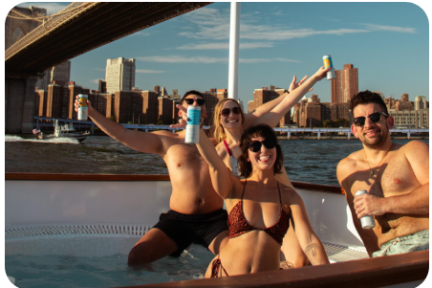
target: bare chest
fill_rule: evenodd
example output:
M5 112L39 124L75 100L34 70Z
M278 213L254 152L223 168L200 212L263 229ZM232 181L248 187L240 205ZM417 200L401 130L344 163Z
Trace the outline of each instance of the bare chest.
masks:
M366 164L364 167L365 169L357 173L357 179L353 178L352 193L354 193L359 190L368 190L371 194L382 197L386 197L404 194L409 192L415 188L415 187L420 185L412 171L410 164L404 155L396 152L387 159L377 167L370 167Z
M199 170L205 164L205 160L203 159L196 146L191 144L177 144L170 147L167 152L164 158L169 170L176 169L188 169Z

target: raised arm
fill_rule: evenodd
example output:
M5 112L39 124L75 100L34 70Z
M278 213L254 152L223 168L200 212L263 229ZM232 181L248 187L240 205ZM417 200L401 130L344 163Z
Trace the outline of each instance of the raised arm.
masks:
M165 153L164 144L168 139L168 131L160 131L152 133L130 130L126 129L121 125L107 118L94 109L91 105L90 101L88 101L88 114L92 121L103 131L112 138L121 143L135 150L146 153L154 153L163 156ZM79 103L75 100L75 111L78 111Z
M263 115L256 120L252 125L263 124L261 123L267 124L272 127L275 127L283 116L312 88L314 84L324 78L326 74L331 68L327 68L321 67L314 75L293 91L287 96L276 106L269 112Z
M300 86L307 78L308 77L307 75L301 79L297 84L296 81L296 77L295 74L288 90L288 93L285 93L277 98L262 104L258 107L252 112L245 114L245 120L243 124L243 128L246 129L252 125L258 118L267 113L271 110L277 105L294 90ZM308 90L311 91L312 89Z
M323 246L321 242L313 230L309 221L304 204L300 196L295 192L291 194L290 200L290 205L293 221L295 224L295 233L302 249L308 258L312 265L316 265L329 264L328 257Z
M201 127L200 132L199 143L197 143L197 147L201 155L208 164L213 187L217 193L221 195L225 199L229 197L232 193L234 189L235 181L238 181L238 179L234 177L229 169L219 156L216 151L212 142L207 136Z

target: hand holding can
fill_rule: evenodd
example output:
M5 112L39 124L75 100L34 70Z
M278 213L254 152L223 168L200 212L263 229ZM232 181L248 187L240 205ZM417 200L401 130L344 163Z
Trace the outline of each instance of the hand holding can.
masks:
M186 128L185 143L199 143L200 126L201 122L201 107L199 106L194 106L190 105L187 109L187 121Z
M88 119L88 102L87 104L88 99L88 95L84 94L79 94L78 97L79 106L77 114L77 119L83 121L87 121Z
M368 215L364 216L360 219L361 223L363 229L370 229L375 227L375 220L373 216L371 215ZM355 193L355 195L356 197L360 195L366 194L369 193L365 190L360 190Z
M325 68L331 68L331 70L327 72L327 79L330 80L335 79L335 74L332 60L331 55L324 55L323 57L323 61Z

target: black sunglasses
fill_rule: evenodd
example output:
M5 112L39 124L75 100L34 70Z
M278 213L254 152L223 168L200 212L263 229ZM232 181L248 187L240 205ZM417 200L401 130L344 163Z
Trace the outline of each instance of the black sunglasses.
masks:
M205 101L204 99L193 99L187 98L183 100L189 105L193 105L194 101L195 102L200 106L204 105Z
M226 117L230 115L230 114L232 110L233 114L240 114L241 111L239 107L233 107L232 109L228 108L222 109L221 111L221 115L225 116Z
M275 147L276 143L271 139L265 139L265 140L261 142L259 141L252 141L248 143L248 146L249 150L255 153L261 150L262 145L263 145L268 149L272 149Z
M376 123L380 121L381 114L385 116L385 117L389 117L388 116L385 112L377 112L373 113L368 116L367 117L368 118L374 123ZM366 118L366 117L357 117L353 119L354 124L357 126L362 126L365 124Z

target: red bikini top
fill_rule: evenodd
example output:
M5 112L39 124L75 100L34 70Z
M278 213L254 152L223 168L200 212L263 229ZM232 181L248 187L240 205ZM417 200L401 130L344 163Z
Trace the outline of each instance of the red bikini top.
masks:
M281 205L279 219L273 226L264 228L258 228L253 226L248 223L244 216L243 209L243 198L246 182L245 183L243 189L241 200L235 205L229 214L228 219L229 238L234 238L253 230L263 230L279 243L282 246L283 239L289 227L289 215L283 210L279 185L277 182L279 193L280 203Z

